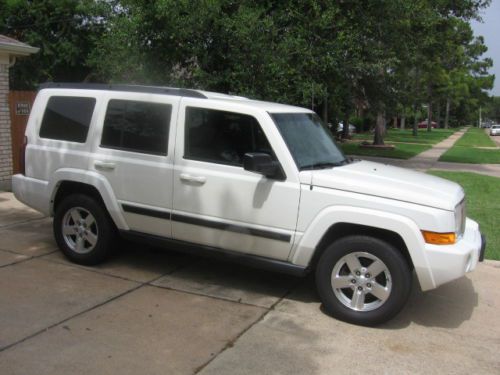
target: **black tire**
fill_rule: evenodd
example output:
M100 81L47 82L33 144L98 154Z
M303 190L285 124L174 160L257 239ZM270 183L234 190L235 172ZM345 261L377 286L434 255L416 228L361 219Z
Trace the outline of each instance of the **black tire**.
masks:
M315 275L317 288L320 298L327 313L340 320L359 325L370 326L378 325L391 319L404 307L411 291L412 279L412 270L402 253L392 245L380 239L361 235L341 238L325 249L318 262ZM385 269L376 279L372 279L372 284L362 273L367 271L370 265L375 262L375 258L383 262ZM334 288L332 284L332 273L335 269L347 276L344 282L354 283L348 287ZM359 275L351 278L352 273L346 259L352 260L352 256L355 256L363 267ZM376 287L371 284L383 285L385 290L390 290L384 298L378 298L369 292L367 286ZM363 306L356 311L352 304L355 299L354 294L358 288L363 288L358 292L363 295ZM362 253L370 255L363 258ZM352 297L349 303L349 296L350 292ZM369 303L374 306L369 307Z
M104 261L111 253L113 244L117 236L115 226L105 208L100 205L94 198L81 194L73 194L64 198L57 207L54 215L53 228L55 238L58 245L65 256L74 263L85 265L95 265ZM80 213L82 220L88 217L88 213L92 215L92 223L87 229L82 229L83 233L81 234L83 245L79 252L77 242L80 234L63 234L63 225L75 228L77 227L73 218L69 219L69 217L75 208ZM93 244L82 236L88 236L93 234L92 240Z

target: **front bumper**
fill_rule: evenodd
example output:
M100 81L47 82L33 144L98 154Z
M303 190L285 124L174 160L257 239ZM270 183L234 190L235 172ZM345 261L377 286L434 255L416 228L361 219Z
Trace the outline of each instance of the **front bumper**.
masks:
M474 270L479 262L483 260L486 247L486 241L485 236L480 233L479 226L475 221L467 218L466 223L465 230L462 238L453 245L437 245L425 244L425 253L427 260L427 264L430 271L432 280L431 285L422 285L422 290L429 290L451 281L457 279Z

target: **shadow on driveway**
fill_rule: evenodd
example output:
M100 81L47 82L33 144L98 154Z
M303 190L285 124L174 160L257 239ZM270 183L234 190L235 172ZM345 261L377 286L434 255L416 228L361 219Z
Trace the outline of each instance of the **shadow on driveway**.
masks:
M305 303L318 303L318 313L327 314L319 306L320 302L316 290L312 273L304 278L300 278L252 268L229 262L193 256L183 255L174 251L143 246L126 241L123 254L118 254L101 268L106 272L106 268L119 263L126 268L142 268L142 272L154 274L161 267L161 263L175 258L179 268L151 283L155 286L218 298L270 308L282 298ZM461 278L431 291L421 292L414 274L414 284L407 305L393 320L380 326L381 329L402 329L413 323L427 327L455 328L471 318L474 310L478 305L479 297L470 278Z

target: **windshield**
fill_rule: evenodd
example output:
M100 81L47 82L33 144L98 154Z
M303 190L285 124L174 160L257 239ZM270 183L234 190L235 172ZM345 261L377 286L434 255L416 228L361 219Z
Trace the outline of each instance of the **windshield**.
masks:
M336 166L346 164L347 160L340 149L336 145L331 133L316 114L312 113L270 113L287 145L299 169L299 170L310 169L330 168Z

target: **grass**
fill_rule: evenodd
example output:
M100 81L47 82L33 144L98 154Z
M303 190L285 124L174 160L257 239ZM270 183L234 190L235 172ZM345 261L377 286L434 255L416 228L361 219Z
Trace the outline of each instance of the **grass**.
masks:
M438 143L453 134L457 129L433 129L430 133L425 129L419 129L417 137L412 135L412 130L408 130L390 129L387 134L384 138L384 141L391 143L394 142L413 143L426 144L432 145ZM373 140L373 134L369 133L361 133L353 135L353 140Z
M481 164L500 164L500 149L490 149L476 148L479 147L495 147L495 143L490 138L484 131L483 129L471 128L455 143L455 145L440 157L439 161L462 163Z
M460 163L483 164L500 164L500 149L482 149L467 147L454 146L439 158L439 161L451 162Z
M454 146L467 147L494 147L496 146L489 136L485 133L484 129L474 128L470 128L455 144Z
M467 207L467 216L480 223L481 231L487 236L487 241L486 258L491 259L500 260L500 214L500 178L464 172L432 171L428 173L451 180L460 184L464 189L466 193Z
M344 152L349 155L383 157L401 159L408 159L417 155L420 153L429 149L435 144L447 138L457 130L450 129L433 129L430 133L425 129L419 129L417 137L412 135L412 130L389 129L384 139L385 142L395 146L394 150L386 149L377 149L361 148L357 142L345 143L340 145ZM373 140L373 134L369 133L360 133L353 136L353 141L369 141Z
M392 158L401 159L408 159L418 154L431 148L431 146L427 145L404 143L400 143L394 144L395 148L391 150L389 149L379 149L361 148L358 143L344 143L339 145L345 154L349 155L366 156L372 156Z

